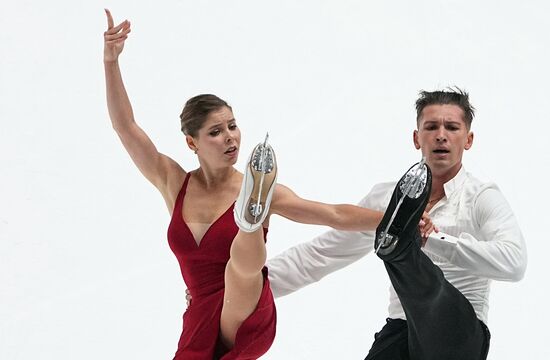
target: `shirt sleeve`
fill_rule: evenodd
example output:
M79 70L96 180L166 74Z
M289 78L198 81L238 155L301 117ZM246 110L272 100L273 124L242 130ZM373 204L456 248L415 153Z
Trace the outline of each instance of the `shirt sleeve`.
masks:
M267 263L271 288L275 297L282 297L310 284L318 281L329 274L353 263L373 250L374 242L374 231L356 232L337 230L331 230L319 236L308 242L297 245L270 259ZM377 185L372 190L357 206L380 210L380 201L385 195L384 186Z
M475 199L472 214L479 229L479 239L466 232L461 233L456 237L441 233L432 233L429 237L424 250L438 256L442 257L457 266L469 270L476 275L496 280L509 281L518 281L523 278L527 263L527 253L524 239L516 219L509 205L500 191L494 186L483 189Z

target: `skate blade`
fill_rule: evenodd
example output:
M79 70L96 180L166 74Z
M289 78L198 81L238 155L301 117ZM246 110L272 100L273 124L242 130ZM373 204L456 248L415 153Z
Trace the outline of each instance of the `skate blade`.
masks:
M258 223L263 214L266 200L269 192L275 180L276 174L275 156L272 150L268 145L269 134L267 133L264 142L260 145L259 154L255 154L250 164L253 178L254 178L254 187L251 193L255 195L250 198L249 203L248 210L245 217L248 221L254 224Z
M389 221L384 230L379 237L379 243L374 253L377 254L381 247L394 240L394 236L388 233L389 230L394 221L397 214L406 196L413 198L418 198L424 189L426 181L426 171L424 171L425 157L422 158L414 172L414 176L409 170L405 176L404 182L400 187L400 189L403 193ZM399 241L398 237L395 241Z

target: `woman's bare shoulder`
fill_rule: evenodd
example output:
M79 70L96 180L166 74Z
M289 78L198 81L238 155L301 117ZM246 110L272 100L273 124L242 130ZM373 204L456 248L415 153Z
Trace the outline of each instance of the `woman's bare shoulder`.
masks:
M168 209L171 215L175 205L177 197L182 187L186 177L188 174L177 162L172 160L167 168L166 181L165 186L159 189L164 199Z

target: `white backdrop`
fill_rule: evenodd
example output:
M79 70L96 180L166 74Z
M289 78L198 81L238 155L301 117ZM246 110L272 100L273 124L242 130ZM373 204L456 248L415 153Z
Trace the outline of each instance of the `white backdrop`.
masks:
M179 114L186 98L209 91L230 101L244 135L238 168L242 168L247 154L268 129L279 159L280 181L304 197L329 202L358 202L376 182L394 180L420 157L412 145L415 113L413 105L418 91L458 85L468 90L478 111L473 123L474 147L465 154L465 167L478 177L497 181L518 217L529 248L529 266L523 282L493 284L489 325L493 334L490 359L545 359L550 355L547 342L548 262L547 210L549 165L548 136L549 33L547 1L370 1L179 1L140 2L126 1L1 0L0 27L0 359L171 359L176 349L184 307L184 286L176 260L167 245L166 230L169 219L162 198L134 167L111 128L106 109L102 60L102 35L106 25L103 7L110 7L117 23L128 17L134 26L120 62L137 119L159 148L190 170L198 165L179 131ZM381 262L371 254L357 263L297 293L278 300L278 337L265 359L363 359L375 334L385 321L389 283ZM270 256L323 232L324 228L300 225L275 217L270 228L268 249Z

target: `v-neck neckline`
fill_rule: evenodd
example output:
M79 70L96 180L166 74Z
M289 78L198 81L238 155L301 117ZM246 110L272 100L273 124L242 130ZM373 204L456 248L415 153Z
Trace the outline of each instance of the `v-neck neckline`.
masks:
M232 203L227 210L226 210L213 222L210 225L200 240L198 242L183 216L183 205L182 207L181 218L183 223L191 236L190 236L193 240L197 248L200 248L201 246L204 242L211 231L212 228L224 217L233 207L234 203Z
M183 213L184 207L184 203L187 192L187 188L188 188L191 177L191 173L189 171L188 175L188 179L186 181L184 192L182 195L181 204L180 218L185 226L197 248L200 248L202 243L204 242L211 230L234 206L235 202L232 202L228 208L220 215L213 221L204 233L201 239L198 242L186 221Z

